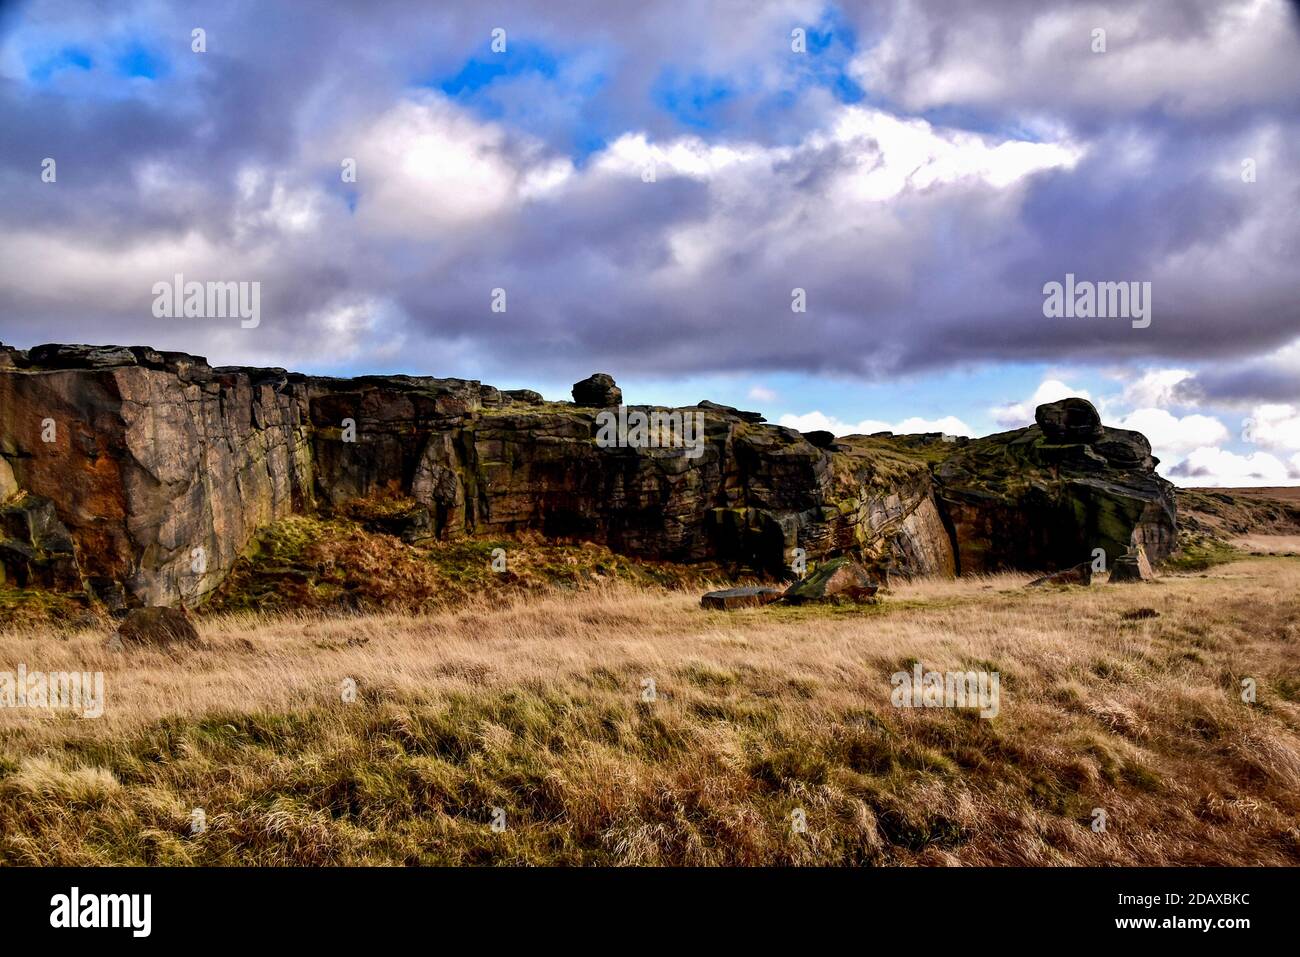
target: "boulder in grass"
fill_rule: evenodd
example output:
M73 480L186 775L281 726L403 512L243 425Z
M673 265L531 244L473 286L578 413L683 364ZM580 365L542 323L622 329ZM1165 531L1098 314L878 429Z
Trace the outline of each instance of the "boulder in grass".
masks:
M1034 580L1028 583L1027 587L1034 587L1046 585L1075 585L1090 586L1092 577L1092 562L1085 562L1080 564Z
M1119 557L1112 565L1110 577L1110 583L1127 583L1149 581L1154 580L1155 576L1142 544L1131 546L1125 555Z
M760 587L741 587L710 592L701 597L701 607L707 609L728 610L765 605L781 599L783 595L782 589L758 586Z
M874 601L879 588L862 565L846 557L839 557L823 563L809 576L792 584L785 592L782 600L791 604L844 601L866 603Z
M200 645L200 637L187 611L182 607L153 607L131 609L119 627L117 637L124 644L130 645L162 647L179 644L188 645Z

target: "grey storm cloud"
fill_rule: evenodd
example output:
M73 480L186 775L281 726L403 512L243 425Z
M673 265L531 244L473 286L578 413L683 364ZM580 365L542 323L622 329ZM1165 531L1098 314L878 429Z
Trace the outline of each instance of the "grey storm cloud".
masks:
M1300 367L1266 359L1254 360L1201 370L1179 383L1176 389L1177 398L1185 404L1191 405L1208 402L1243 405L1259 402L1268 403L1292 402L1300 398Z
M1280 368L1261 378L1255 365L1300 335L1300 226L1294 170L1300 167L1300 40L1287 4L1251 22L1240 3L1070 5L1012 0L927 6L905 3L506 3L486 9L417 3L202 4L183 10L143 1L108 5L20 4L0 18L0 338L22 345L59 340L147 343L233 361L320 367L378 364L457 375L457 363L543 375L602 367L662 376L746 369L881 375L981 361L1227 361L1241 373L1199 374L1190 386L1214 396L1296 397L1296 375ZM152 317L149 287L174 275L262 281L264 322L254 331ZM134 39L159 52L167 74L135 83L71 71L44 85L20 76L31 43L88 45ZM1154 322L1141 331L1120 320L1046 320L1041 287L1069 273L1095 281L1151 281ZM552 53L559 67L495 80L494 115L429 88L485 52L494 26ZM807 24L852 34L856 48L833 66L866 97L849 103L790 60L789 28ZM655 97L666 74L727 87L706 123L684 123ZM990 153L1007 140L1047 158L1001 178L1009 153ZM1093 24L1109 28L1105 55L1087 48ZM358 183L340 183L340 158L358 157ZM189 30L206 28L210 52L190 53ZM40 161L58 158L58 184L40 182ZM807 290L808 312L790 312L793 288ZM492 289L508 291L507 312L489 310ZM646 156L658 157L654 182L641 179ZM1256 182L1240 178L1243 158L1256 160ZM603 144L575 153L586 134Z

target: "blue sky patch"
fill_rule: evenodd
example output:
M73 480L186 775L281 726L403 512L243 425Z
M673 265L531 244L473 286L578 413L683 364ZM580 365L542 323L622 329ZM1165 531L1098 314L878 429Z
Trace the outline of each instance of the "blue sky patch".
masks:
M430 83L452 98L464 100L471 100L499 79L529 74L536 74L549 79L557 77L558 58L540 45L511 42L503 53L486 53L472 57L453 75Z
M670 69L661 74L651 93L654 103L683 125L698 130L714 130L721 121L721 107L734 96L735 90L725 79L696 73L686 74Z
M66 46L52 54L44 57L28 67L28 79L35 83L42 84L50 82L56 74L68 70L90 71L93 66L93 59L88 51L78 46Z
M124 76L134 78L155 79L166 74L168 70L167 62L140 44L132 44L116 58L114 65L118 73Z

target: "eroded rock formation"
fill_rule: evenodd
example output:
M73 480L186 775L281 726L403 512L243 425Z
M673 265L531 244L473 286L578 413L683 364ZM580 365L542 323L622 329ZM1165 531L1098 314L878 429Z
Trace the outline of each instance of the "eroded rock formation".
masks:
M1039 406L1035 426L970 441L935 468L936 491L954 540L960 574L1005 568L1065 568L1091 556L1100 547L1111 565L1133 545L1142 545L1152 558L1162 560L1175 548L1177 535L1174 487L1157 474L1149 442L1140 433L1102 426L1096 410L1086 400L1074 398Z
M1158 560L1174 542L1173 500L1141 435L1109 429L1078 431L1080 411L1046 413L1041 425L983 440L949 442L938 436L856 436L843 439L766 424L761 416L706 402L688 410L642 410L661 414L660 447L609 447L597 442L597 406L547 402L530 390L501 391L473 380L394 376L341 379L303 376L277 369L213 368L202 358L141 348L50 345L24 352L0 346L0 564L8 581L85 589L111 606L197 604L219 584L258 529L293 512L335 507L360 497L389 492L410 496L428 512L400 532L408 540L536 530L548 536L597 541L628 554L674 561L724 560L783 576L796 561L850 553L881 573L941 574L998 567L1058 567L1076 564L1097 546L1120 555L1136 541ZM672 446L672 413L702 415L705 446L697 456ZM598 375L574 387L583 404L621 396L611 377Z

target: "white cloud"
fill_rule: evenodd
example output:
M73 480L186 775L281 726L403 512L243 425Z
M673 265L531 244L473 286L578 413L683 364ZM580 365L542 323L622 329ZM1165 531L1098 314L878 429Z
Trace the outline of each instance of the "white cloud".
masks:
M1217 418L1196 414L1178 417L1160 408L1143 408L1134 411L1114 422L1115 427L1141 432L1148 438L1156 455L1165 461L1198 448L1218 445L1229 440L1230 436L1228 430Z
M1193 371L1185 369L1149 369L1138 378L1129 382L1124 386L1122 400L1129 408L1162 408L1179 404L1177 388L1181 383L1193 376Z
M1250 416L1243 424L1243 439L1271 449L1290 451L1300 449L1300 408L1290 404L1262 404L1254 407Z
M502 127L475 119L439 95L430 93L403 100L364 129L353 130L333 147L337 154L357 158L357 182L363 198L357 212L358 223L373 232L421 238L444 235L451 229L477 222L560 188L573 174L571 162L544 155L537 143L521 136L511 141ZM350 143L356 152L346 151Z
M1244 456L1217 447L1203 447L1195 450L1182 462L1170 470L1170 474L1183 480L1183 484L1226 487L1239 486L1275 486L1300 484L1300 462L1293 458L1291 468L1273 455L1263 452L1255 452Z
M970 436L974 434L970 426L958 418L952 415L936 419L926 419L919 417L910 417L892 427L891 431L900 434L910 434L932 432L940 432L951 435L964 436Z
M1074 388L1059 379L1050 379L1042 381L1031 398L1023 401L993 408L989 411L997 423L1007 429L1023 427L1034 423L1035 411L1038 405L1052 402L1071 397L1077 397L1092 400L1089 390Z
M759 402L773 402L777 400L778 394L772 389L759 385L755 385L748 390L747 397L752 400Z
M856 423L848 423L818 411L814 411L801 415L788 414L781 417L778 424L804 432L813 431L828 431L838 436L889 431L898 434L909 434L937 432L953 435L971 436L974 432L965 422L953 416L927 420L919 417L912 417L895 424L880 420L863 420Z
M892 198L908 188L923 189L968 178L981 180L1001 189L1035 172L1056 167L1073 167L1084 151L1071 143L1037 143L1015 139L995 142L981 135L952 130L939 130L924 120L900 119L883 111L853 107L843 110L829 137L815 136L811 142L816 146L834 144L848 148L858 167L844 185L846 194L855 199L877 201Z
M1126 6L1082 4L1054 8L1049 5L1008 23L999 4L971 8L961 29L936 29L927 5L904 5L884 38L858 56L849 69L867 89L888 95L914 110L956 103L1014 105L1026 112L1086 107L1116 112L1138 110L1157 103L1175 113L1199 114L1289 95L1300 79L1290 4L1274 0L1241 0L1177 20L1160 4ZM1106 30L1106 52L1093 53L1093 30L1099 26Z
M842 153L852 160L838 175L834 188L845 200L878 201L889 199L910 188L919 190L964 179L980 180L1001 189L1036 172L1057 167L1072 167L1083 154L1083 148L1067 140L1052 142L992 138L968 132L937 127L922 119L900 119L884 111L858 106L842 107L829 130L812 134L798 146L766 147L751 143L714 145L691 135L654 143L643 133L626 133L615 140L591 161L590 168L603 173L640 176L647 168L654 167L656 178L676 175L711 181L725 175L735 183L741 169L752 178L759 170L808 154Z
M882 431L892 431L892 425L882 420L863 420L855 424L849 424L837 418L826 415L818 410L800 415L788 414L781 416L778 424L804 432L813 431L828 431L837 435L866 434Z

